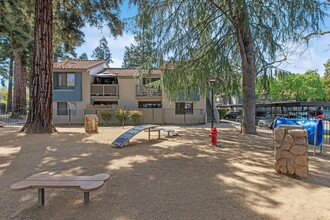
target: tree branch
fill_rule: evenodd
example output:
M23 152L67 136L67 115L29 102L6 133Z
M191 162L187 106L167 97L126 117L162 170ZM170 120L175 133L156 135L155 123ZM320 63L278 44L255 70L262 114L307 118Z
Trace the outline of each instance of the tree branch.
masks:
M313 36L316 35L321 35L330 34L330 31L322 31L324 32L318 31L320 32L315 32L311 33L306 36L303 37L303 39L307 40Z

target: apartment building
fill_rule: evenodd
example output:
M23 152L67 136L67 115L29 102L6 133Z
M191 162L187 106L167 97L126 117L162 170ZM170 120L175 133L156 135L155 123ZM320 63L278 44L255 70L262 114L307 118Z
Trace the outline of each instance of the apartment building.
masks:
M53 91L54 121L59 123L67 121L68 117L75 123L83 123L83 118L85 114L92 112L98 109L138 109L143 111L143 123L174 124L202 124L206 122L206 98L200 95L196 92L191 92L190 97L184 98L181 96L174 100L169 100L162 88L151 87L150 83L159 80L163 73L161 69L154 69L148 77L140 77L137 69L117 68L110 68L106 62L101 60L65 60L65 61L54 63L53 73Z

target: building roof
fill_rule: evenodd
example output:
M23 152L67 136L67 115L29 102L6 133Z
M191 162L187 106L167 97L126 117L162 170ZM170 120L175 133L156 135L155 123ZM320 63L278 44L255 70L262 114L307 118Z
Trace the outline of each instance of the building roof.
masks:
M56 69L84 69L86 70L101 64L103 64L107 62L103 60L74 60L68 59L61 62L58 62L54 63L53 68Z
M97 74L113 74L117 76L126 77L130 77L137 76L139 70L134 68L106 68L101 72ZM160 76L162 73L160 69L155 69L151 71L151 76Z

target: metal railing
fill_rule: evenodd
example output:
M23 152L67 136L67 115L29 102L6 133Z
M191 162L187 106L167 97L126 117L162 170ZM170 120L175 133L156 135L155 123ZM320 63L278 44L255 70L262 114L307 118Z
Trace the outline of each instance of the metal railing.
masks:
M137 85L136 88L136 95L139 96L147 96L149 97L162 96L162 91L159 87L158 89L154 88L149 88L143 85Z
M91 84L91 96L119 96L119 89L118 85L114 84Z

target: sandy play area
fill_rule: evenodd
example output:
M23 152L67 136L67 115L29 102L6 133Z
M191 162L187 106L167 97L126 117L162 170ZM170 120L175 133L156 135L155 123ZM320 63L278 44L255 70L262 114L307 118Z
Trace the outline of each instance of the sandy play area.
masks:
M236 128L228 126L219 128L219 147L209 146L209 127L197 127L175 128L184 131L184 135L168 137L163 133L161 139L157 140L157 132L152 133L150 142L145 131L134 137L128 145L120 149L109 146L112 141L129 128L99 127L99 134L87 134L82 127L76 128L57 127L59 133L29 135L18 133L20 127L4 127L0 129L0 219L87 219L94 220L103 219L142 220L157 219L199 219L203 220L222 219L330 219L330 162L329 149L322 155L313 156L310 148L309 163L309 179L301 180L276 173L274 169L274 158L272 137L270 133L242 136ZM31 175L41 172L47 172L54 175L82 175L87 176L99 173L110 173L110 178L103 187L91 193L89 202L86 206L83 201L83 193L78 189L46 189L46 204L43 208L38 205L37 189L32 189L16 192L10 190L11 185Z

